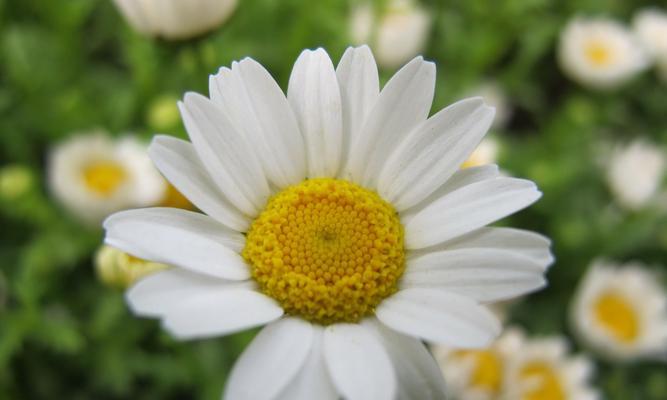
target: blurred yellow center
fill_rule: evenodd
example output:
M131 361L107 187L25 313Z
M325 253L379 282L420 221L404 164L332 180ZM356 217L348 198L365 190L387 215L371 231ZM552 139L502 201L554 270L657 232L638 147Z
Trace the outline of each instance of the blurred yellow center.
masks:
M490 350L463 350L455 352L454 356L473 360L473 367L470 379L470 385L488 392L495 394L499 393L502 381L503 371L502 359L494 352Z
M171 184L167 184L167 187L159 205L162 207L167 207L184 209L189 210L193 209L194 207L190 201L185 197Z
M375 193L347 181L325 178L308 180L285 189L270 199L265 209L251 225L242 255L251 265L253 276L264 293L278 301L287 313L323 325L339 322L355 322L372 313L379 303L397 290L397 282L404 270L403 228L393 207Z
M520 378L525 382L527 389L523 391L521 400L565 400L567 397L557 374L551 366L542 362L533 362L525 364L520 372Z
M585 50L587 57L592 64L596 66L604 66L608 64L611 60L611 53L608 47L603 44L599 42L589 42Z
M127 178L127 174L124 168L116 162L110 161L100 161L88 165L83 171L83 178L88 189L102 197L110 197Z
M636 312L633 306L622 296L614 292L606 292L601 295L594 304L594 312L598 322L615 338L621 342L630 343L637 339L639 332L639 320Z

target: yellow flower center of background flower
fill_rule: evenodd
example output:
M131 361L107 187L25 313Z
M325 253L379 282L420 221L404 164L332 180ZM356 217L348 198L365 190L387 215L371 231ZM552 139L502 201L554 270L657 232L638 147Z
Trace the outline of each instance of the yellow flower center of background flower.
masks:
M159 204L160 207L165 207L178 208L188 210L190 210L194 208L193 204L184 196L171 184L167 184L165 191L161 200Z
M630 343L637 339L639 332L639 320L636 312L633 306L622 296L614 292L604 292L596 301L594 305L594 312L598 322L615 338L620 341L626 343Z
M566 396L565 392L561 384L560 379L552 367L546 363L540 362L532 362L524 365L520 372L520 379L527 381L528 389L523 392L522 400L565 400Z
M602 43L595 41L588 43L585 49L585 53L590 62L594 65L599 67L607 65L611 62L612 58L612 54L608 47Z
M454 356L472 360L473 366L469 384L476 388L482 389L493 394L499 394L502 382L503 370L502 361L498 354L490 350L462 350L454 353Z
M124 168L116 162L110 161L100 161L91 164L84 168L83 173L83 178L86 185L89 190L102 197L110 197L127 178L127 174Z
M403 229L395 209L375 193L347 181L325 178L308 180L285 189L270 199L265 209L251 225L242 255L251 264L252 274L262 292L278 301L287 313L323 325L339 322L355 322L373 313L376 306L386 297L396 292L398 280L404 270L405 258Z

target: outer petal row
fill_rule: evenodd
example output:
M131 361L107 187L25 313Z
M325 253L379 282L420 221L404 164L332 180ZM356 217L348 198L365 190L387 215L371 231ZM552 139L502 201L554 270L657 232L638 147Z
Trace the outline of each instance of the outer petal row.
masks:
M287 97L297 118L298 123L305 142L309 177L332 177L336 175L340 166L342 149L343 137L341 94L334 68L331 60L326 52L321 48L314 51L306 50L301 53L295 64L290 77Z
M533 182L516 178L498 177L468 184L445 193L441 197L419 210L405 222L406 242L407 249L417 249L435 245L468 233L500 219L528 206L537 200L541 195Z
M165 329L178 338L189 339L219 336L259 326L279 318L283 313L282 309L273 299L253 290L251 282L232 282L194 273L178 268L172 268L149 276L140 281L127 292L127 300L133 311L139 315L161 318Z
M169 136L159 135L154 138L148 150L150 156L156 166L172 185L202 211L223 224L235 230L242 232L249 227L249 218L245 216L235 207L226 198L219 190L202 164L191 143Z
M285 400L336 399L341 397L352 400L381 400L397 398L404 399L434 400L444 398L444 384L442 376L433 358L420 341L392 331L375 320L368 320L361 324L336 324L325 328L313 325L295 318L286 318L270 325L260 333L242 355L233 370L226 389L225 398L246 400Z
M140 258L176 266L220 278L235 280L243 280L250 277L249 269L239 254L245 243L245 239L242 234L232 230L203 214L172 208L150 208L122 211L111 216L103 223L106 231L105 243Z
M247 138L258 155L268 179L279 188L300 182L306 175L306 164L304 143L295 117L285 95L266 69L249 57L239 62L234 62L231 69L222 67L217 75L209 77L209 90L211 99L222 107L241 134Z

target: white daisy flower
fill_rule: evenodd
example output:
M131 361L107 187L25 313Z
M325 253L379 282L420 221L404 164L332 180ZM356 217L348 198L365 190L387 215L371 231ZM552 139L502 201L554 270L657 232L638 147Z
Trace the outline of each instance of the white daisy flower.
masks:
M110 246L102 245L97 251L94 258L95 266L98 277L102 282L110 287L124 289L128 287L141 278L169 267L165 264L157 263L139 259Z
M185 39L193 37L214 29L222 24L232 13L236 6L238 0L114 0L114 2L131 26L142 34L169 39Z
M642 358L667 358L667 295L657 279L641 264L633 262L622 265L615 265L599 260L592 265L580 285L571 308L572 323L579 336L592 348L605 357L618 360L630 360Z
M503 399L539 400L554 399L583 400L595 400L600 398L599 392L590 386L589 381L593 373L594 367L591 361L583 356L572 356L568 354L568 345L563 337L546 337L535 339L526 340L512 356L507 359L503 385L504 389Z
M631 210L638 210L645 206L655 198L663 179L667 162L664 151L656 146L643 141L637 140L628 145L617 147L612 153L607 166L607 182L614 196L620 205Z
M113 212L129 208L154 205L161 199L165 191L165 182L148 157L145 145L130 137L114 139L101 132L97 131L92 133L74 135L52 149L49 159L47 172L50 188L56 198L74 215L92 225L96 225Z
M210 77L210 98L189 92L179 106L192 143L164 136L156 137L148 151L157 166L173 185L207 215L167 208L123 211L106 220L106 243L138 257L176 266L141 280L126 296L134 313L162 319L164 327L179 339L210 337L267 324L237 362L226 386L226 399L379 399L402 398L441 399L444 391L441 373L421 340L462 347L486 346L500 331L499 322L483 304L519 295L544 287L544 271L552 259L547 238L529 231L484 227L533 203L541 196L533 182L500 176L495 165L458 170L490 126L494 111L477 98L461 101L428 118L435 87L435 65L418 57L407 64L380 91L375 61L368 46L346 50L336 70L324 49L305 50L295 62L286 97L268 72L249 57Z
M427 41L431 23L431 18L428 12L420 6L418 2L411 0L390 0L380 14L376 15L372 2L362 2L353 9L351 18L350 33L352 39L356 44L370 43L376 55L377 61L380 67L392 69L400 66L423 51Z
M519 352L525 340L523 332L516 328L508 328L489 348L466 350L455 349L437 345L432 347L433 354L441 369L446 382L448 398L463 400L489 400L501 398L504 388L505 375L509 359Z
M595 19L575 18L565 28L561 34L558 55L561 66L566 74L576 81L585 86L601 89L613 88L623 83L644 69L648 63L647 56L637 38L627 28L612 20L599 18Z
M667 82L667 14L663 9L655 8L647 8L637 13L633 20L633 28L639 38L647 51L654 60L664 81Z

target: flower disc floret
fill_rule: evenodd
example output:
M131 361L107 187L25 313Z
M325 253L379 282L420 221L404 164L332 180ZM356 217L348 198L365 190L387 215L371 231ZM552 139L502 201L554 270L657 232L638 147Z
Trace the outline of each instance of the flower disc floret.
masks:
M395 210L376 193L344 180L321 178L311 179L285 189L270 199L266 207L252 224L248 232L243 256L251 266L253 275L262 292L278 301L287 313L323 325L340 322L355 322L373 313L375 308L383 299L397 291L397 283L405 268L405 257L403 227Z

